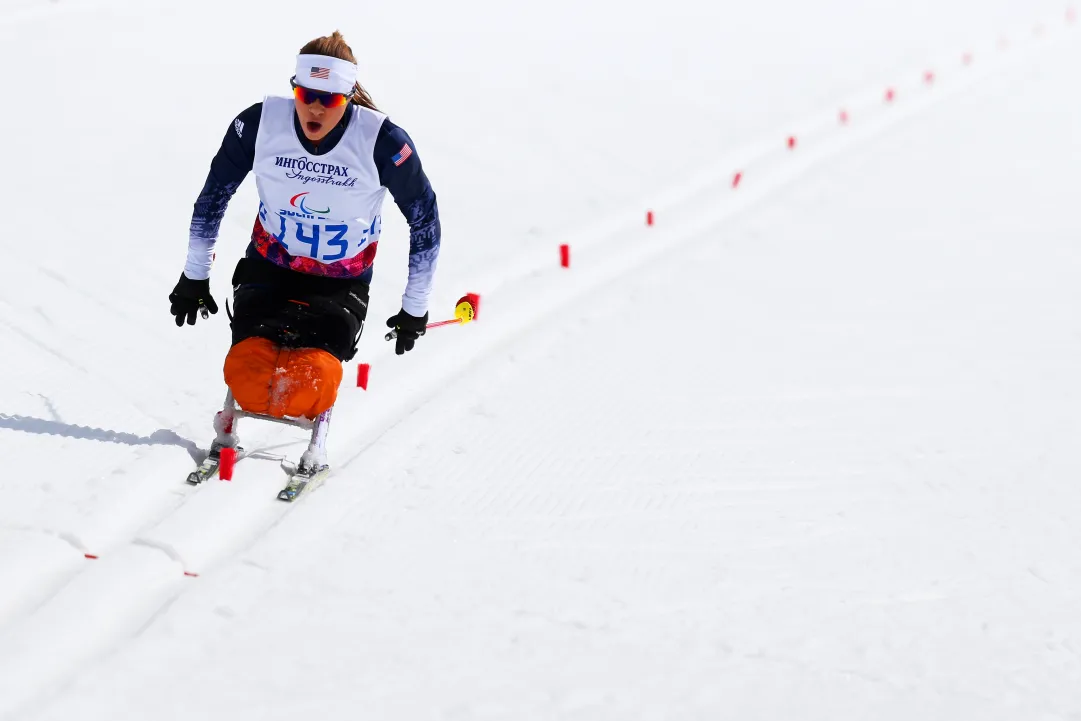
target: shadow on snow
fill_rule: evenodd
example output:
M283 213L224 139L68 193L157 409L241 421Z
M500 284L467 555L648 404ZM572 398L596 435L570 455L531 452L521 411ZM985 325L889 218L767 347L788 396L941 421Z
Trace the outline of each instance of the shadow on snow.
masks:
M150 445L175 446L183 448L198 462L205 453L199 449L195 442L189 440L168 429L161 429L148 436L141 436L131 433L69 424L57 421L18 415L9 415L0 413L0 427L33 434L62 436L72 438L137 446Z

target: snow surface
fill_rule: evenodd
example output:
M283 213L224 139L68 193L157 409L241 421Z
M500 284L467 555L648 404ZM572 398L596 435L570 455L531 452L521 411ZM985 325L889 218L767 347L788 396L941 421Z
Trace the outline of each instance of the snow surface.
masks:
M0 452L23 472L0 479L0 719L646 719L1081 719L1081 489L1072 441L1081 426L1080 232L1081 31L1067 28L1059 2L666 2L426 3L411 12L339 2L250 4L17 0L0 12L0 56L38 71L9 80L7 202L12 205L0 281ZM413 135L440 198L446 243L434 300L448 315L466 290L483 294L477 324L432 332L408 357L393 357L380 331L404 284L406 232L391 206L360 357L373 365L369 392L344 387L328 442L336 474L295 507L278 502L279 458L303 451L303 433L245 422L240 435L260 455L238 465L235 481L190 488L181 481L209 443L228 334L225 317L176 330L164 301L182 267L191 204L231 115L281 86L300 44L337 26L353 41L375 99ZM226 219L213 286L220 303L252 222L254 183L241 189ZM38 118L42 93L68 99L61 113ZM557 268L559 242L572 242L572 270ZM644 208L657 210L657 227L643 227Z

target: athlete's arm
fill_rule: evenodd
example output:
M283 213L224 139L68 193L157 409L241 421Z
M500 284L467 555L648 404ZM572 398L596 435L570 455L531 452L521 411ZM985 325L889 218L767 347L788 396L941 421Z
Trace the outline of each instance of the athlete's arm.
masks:
M380 181L390 192L396 204L407 220L410 230L410 247L408 280L402 300L402 309L411 316L420 317L426 313L440 247L441 230L435 194L424 172L413 142L403 129L386 119L381 126L375 145L374 160L379 171Z
M211 165L206 181L195 203L190 228L188 254L183 275L194 280L201 280L209 278L214 249L218 237L220 225L229 202L236 191L253 167L257 132L262 110L262 102L248 108L233 120Z

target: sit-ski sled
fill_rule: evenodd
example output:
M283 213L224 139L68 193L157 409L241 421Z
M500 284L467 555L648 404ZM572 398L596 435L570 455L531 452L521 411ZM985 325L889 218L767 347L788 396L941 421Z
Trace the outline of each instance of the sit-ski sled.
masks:
M311 430L311 440L286 485L278 494L278 500L293 502L303 493L318 486L331 471L326 461L325 443L333 408L327 409L313 421L303 418L280 418L248 412L237 407L231 391L228 391L222 411L215 416L214 426L216 435L207 458L186 478L188 484L197 485L217 476L224 480L231 480L234 463L247 454L239 444L236 430L237 422L242 418L252 418Z

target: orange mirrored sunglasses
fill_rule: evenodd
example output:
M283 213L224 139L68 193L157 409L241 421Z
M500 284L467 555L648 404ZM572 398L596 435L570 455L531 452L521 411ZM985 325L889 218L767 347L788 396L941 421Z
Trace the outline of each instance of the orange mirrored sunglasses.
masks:
M295 78L290 80L291 85L296 99L305 104L311 104L318 100L322 104L324 108L337 108L345 106L350 100L351 96L340 93L334 93L314 90L297 84Z

